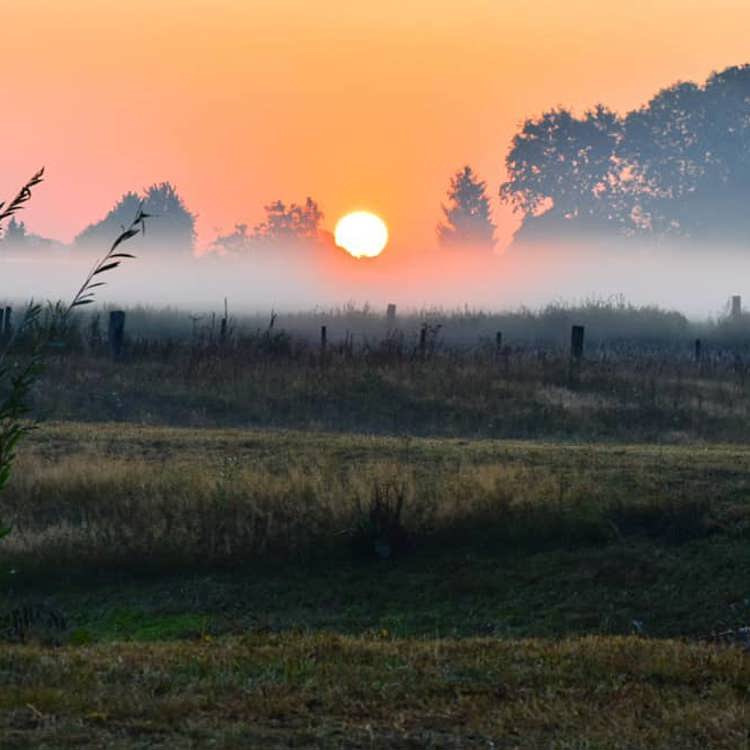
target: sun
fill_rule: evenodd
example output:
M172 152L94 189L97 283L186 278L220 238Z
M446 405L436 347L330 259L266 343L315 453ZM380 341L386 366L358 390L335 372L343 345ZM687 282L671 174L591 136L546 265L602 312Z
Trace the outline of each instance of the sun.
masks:
M335 229L335 242L353 256L359 258L370 258L378 256L387 245L389 234L385 222L375 214L365 211L356 211L343 216L338 222Z

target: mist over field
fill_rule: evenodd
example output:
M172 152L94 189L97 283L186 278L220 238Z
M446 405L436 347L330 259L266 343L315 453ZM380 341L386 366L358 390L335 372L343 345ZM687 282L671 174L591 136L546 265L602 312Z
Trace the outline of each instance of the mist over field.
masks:
M375 261L351 259L336 247L322 244L302 253L296 248L246 257L223 257L211 252L198 256L156 251L147 245L133 250L138 258L123 266L112 280L106 294L107 304L169 306L191 311L220 310L226 296L234 312L297 311L335 307L350 303L382 308L391 302L406 310L431 307L480 309L489 312L526 306L536 308L557 300L572 303L594 298L604 300L620 295L635 305L654 305L677 310L695 319L724 313L727 299L735 293L749 297L750 259L746 251L713 246L635 245L631 242L626 246L601 243L595 246L513 247L502 253L447 253L437 248L402 255L396 264L387 251ZM0 278L0 297L6 300L68 299L94 261L94 256L71 247L4 258Z
M369 210L327 214L326 195L292 194L276 186L262 207L250 206L237 215L233 229L215 228L210 240L200 222L202 205L189 203L176 184L166 181L123 193L105 215L76 210L82 228L68 245L36 234L14 215L0 236L2 298L65 298L88 268L143 208L148 218L131 249L138 257L123 268L107 294L108 303L211 310L228 298L237 312L286 311L368 304L377 309L394 302L402 309L465 308L495 311L526 306L534 309L554 301L625 299L636 305L656 305L701 318L721 313L730 295L743 295L743 279L749 278L750 215L747 210L750 180L750 65L738 64L712 73L702 82L677 81L655 92L646 103L624 112L599 102L582 111L556 106L526 117L505 147L497 150L497 164L488 175L466 163L431 186L443 189L443 200L409 217L408 226ZM393 217L406 211L412 199L405 198ZM349 238L337 234L345 222L351 227ZM394 163L393 183L403 178Z

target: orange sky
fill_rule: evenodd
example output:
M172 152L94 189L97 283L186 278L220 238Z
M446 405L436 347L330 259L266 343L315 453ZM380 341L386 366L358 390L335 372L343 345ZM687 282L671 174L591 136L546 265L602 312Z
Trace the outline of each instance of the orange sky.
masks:
M192 210L198 212L201 241L241 220L251 224L260 219L263 204L271 199L302 200L308 193L321 203L330 229L341 214L356 207L378 211L390 225L393 253L432 245L441 202L452 171L470 162L497 192L509 141L523 117L561 103L581 110L601 100L621 110L641 104L657 89L679 78L703 79L714 69L750 60L750 4L745 0L661 0L618 2L603 0L376 0L323 1L280 0L25 0L3 4L0 60L2 72L0 195L6 196L42 163L48 168L48 181L37 193L25 219L34 231L68 240L88 222L103 215L124 191L167 179L175 182ZM501 238L506 241L515 223L506 208L497 207Z

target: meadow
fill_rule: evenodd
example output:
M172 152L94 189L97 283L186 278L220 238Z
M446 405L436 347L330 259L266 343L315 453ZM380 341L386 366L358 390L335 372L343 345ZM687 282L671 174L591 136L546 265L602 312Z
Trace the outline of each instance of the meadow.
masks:
M389 321L367 309L348 309L256 320L213 316L189 329L190 316L174 311L128 310L123 355L112 361L106 339L106 311L60 328L52 309L36 336L47 341L47 371L35 397L35 414L44 420L115 421L205 427L278 427L400 435L609 440L657 442L696 439L743 442L747 440L750 351L743 337L750 315L692 324L675 312L610 303L590 303L580 307L551 306L535 313L523 310L503 315L425 311ZM571 325L585 325L584 359L580 362L570 357ZM696 339L700 339L700 358L696 360Z
M420 337L424 316L389 332L382 317L374 318L369 341L355 340L335 316L326 318L330 338L322 349L314 316L308 333L281 325L219 324L182 334L132 334L116 362L88 317L48 338L46 369L33 394L37 429L28 436L0 502L0 516L14 527L0 545L3 633L0 645L0 732L3 748L143 747L562 748L743 748L750 728L750 462L748 392L741 322L704 324L702 359L694 358L695 329L672 314L622 310L618 329L588 321L584 359L572 362L564 336L574 312L556 327L527 316L546 335L506 334L502 345L468 325L463 340L450 339L451 319ZM20 341L20 360L31 341Z

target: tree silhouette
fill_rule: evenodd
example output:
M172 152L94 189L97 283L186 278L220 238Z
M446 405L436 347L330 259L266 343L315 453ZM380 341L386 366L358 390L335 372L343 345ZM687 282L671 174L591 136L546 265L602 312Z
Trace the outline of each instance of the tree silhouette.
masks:
M629 164L637 186L637 203L652 232L699 238L716 234L746 237L750 232L750 219L747 208L750 197L750 66L740 66L713 74L703 87L692 83L679 83L661 91L644 107L626 117L626 136L620 150L623 160Z
M467 165L452 177L450 187L447 193L450 202L448 206L443 205L444 222L438 225L437 231L440 244L445 247L468 246L491 248L495 245L494 233L496 228L491 219L490 201L486 193L486 183L476 176L471 167Z
M233 233L217 237L213 246L229 252L240 252L263 246L279 246L288 247L307 244L318 239L321 223L324 215L316 201L307 196L305 203L301 205L294 203L287 205L280 199L264 206L265 219L254 227L252 232L248 232L248 224L236 224Z
M229 234L217 236L213 243L214 248L232 253L242 252L248 249L253 240L252 234L248 233L248 224L236 224L233 231Z
M253 235L257 239L277 241L282 240L313 239L317 237L320 224L324 216L316 202L307 196L305 203L301 206L293 202L287 207L280 199L265 206L266 219L255 226Z
M742 239L750 237L750 215L747 208L750 203L750 65L730 67L709 77L704 87L707 134L705 141L711 184L706 179L706 187L713 197L712 215L714 225L730 226Z
M618 152L631 171L634 199L650 231L662 234L687 234L702 222L704 190L702 184L706 176L705 102L702 89L693 83L681 83L661 91L644 107L627 115L625 122L625 136Z
M149 224L148 233L140 238L140 244L169 250L171 252L192 252L195 239L195 216L189 212L174 186L168 182L151 185L141 196L132 191L125 194L102 220L84 229L75 239L76 244L81 246L94 245L99 246L124 226L127 226L141 206L145 213L153 217Z
M2 241L8 245L18 246L24 244L28 237L24 221L18 222L13 215L10 220L1 237Z
M518 237L525 238L535 226L558 237L589 230L624 235L638 234L747 241L750 236L750 87L750 66L743 64L711 75L703 85L682 81L660 91L644 106L621 117L600 105L579 119L564 109L551 110L537 119L528 119L513 140L506 162L508 178L501 188L501 198L525 216Z
M520 133L514 137L506 162L508 179L501 187L500 196L526 215L536 215L541 212L547 212L559 219L588 221L595 220L619 220L608 199L618 190L619 172L614 150L622 137L622 123L618 116L600 104L579 120L566 109L556 109L545 113L537 120L527 119Z

